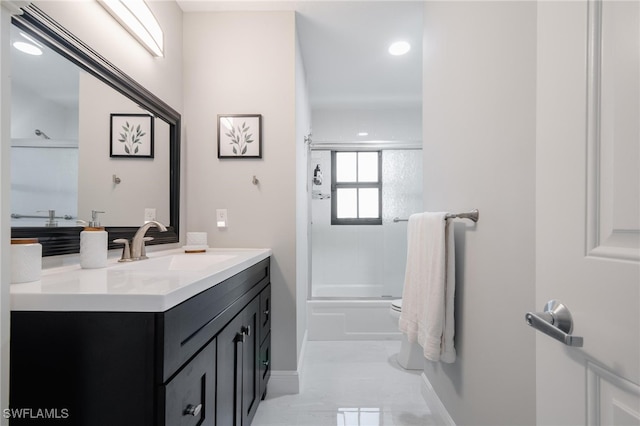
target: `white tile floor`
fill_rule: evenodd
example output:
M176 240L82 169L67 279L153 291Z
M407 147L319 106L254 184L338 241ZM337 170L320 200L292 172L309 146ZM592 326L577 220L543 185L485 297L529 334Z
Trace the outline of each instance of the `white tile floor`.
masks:
M257 426L390 426L436 425L436 418L432 416L421 394L421 371L404 371L398 365L395 358L400 346L400 341L314 341L307 343L302 378L302 393L295 395L272 395L268 392L265 400L261 402L252 425Z

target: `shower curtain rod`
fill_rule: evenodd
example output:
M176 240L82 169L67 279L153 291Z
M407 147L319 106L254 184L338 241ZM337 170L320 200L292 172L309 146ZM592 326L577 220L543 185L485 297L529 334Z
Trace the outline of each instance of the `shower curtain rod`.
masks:
M406 149L422 149L422 143L419 141L391 141L377 140L375 141L360 141L338 142L312 142L310 146L312 150L325 150L344 151L365 150L369 149L373 150L386 149L395 149L399 150Z
M449 213L445 216L445 219L459 218L462 219L469 219L474 222L478 222L479 216L479 209L475 209L469 212L455 214ZM393 220L394 223L408 221L408 219L402 219L396 216Z

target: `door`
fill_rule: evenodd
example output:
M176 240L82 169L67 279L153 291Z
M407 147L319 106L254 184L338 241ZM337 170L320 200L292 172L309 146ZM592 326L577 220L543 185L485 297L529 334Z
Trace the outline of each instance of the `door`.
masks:
M243 328L245 331L245 338L242 344L242 384L243 388L242 395L242 425L246 426L250 425L259 404L259 368L258 363L259 359L259 321L260 297L256 297L243 311Z
M216 420L218 425L241 426L248 426L256 412L259 401L258 396L259 387L258 348L258 315L260 304L260 298L256 297L217 335L217 359L216 374L217 378L216 391Z
M584 338L583 348L570 347L536 331L537 395L537 423L559 425L577 424L618 425L640 424L640 104L640 2L587 1L569 2L540 2L538 6L538 74L536 185L536 311L541 311L547 300L556 299L568 306L573 318L573 334Z
M241 405L242 395L242 342L244 335L242 330L243 316L241 312L217 335L216 394L216 425L235 426L242 426L242 421Z

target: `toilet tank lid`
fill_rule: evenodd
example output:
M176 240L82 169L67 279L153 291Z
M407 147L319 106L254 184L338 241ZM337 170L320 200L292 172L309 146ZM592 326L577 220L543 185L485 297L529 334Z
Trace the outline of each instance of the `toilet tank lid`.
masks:
M391 303L392 306L401 310L402 306L402 299L395 299L397 300L392 300Z

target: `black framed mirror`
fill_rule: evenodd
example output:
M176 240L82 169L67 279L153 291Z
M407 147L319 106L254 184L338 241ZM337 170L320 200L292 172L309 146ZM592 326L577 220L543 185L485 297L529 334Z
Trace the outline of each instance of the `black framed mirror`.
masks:
M179 242L180 172L180 151L181 115L167 104L127 75L37 7L31 4L23 8L23 14L12 17L12 24L26 34L62 56L80 68L126 97L155 118L163 121L168 125L169 165L168 187L169 195L169 221L166 232L159 232L154 227L146 234L155 238L148 245L174 243ZM83 228L81 226L57 227L38 226L34 227L12 227L11 238L37 237L43 248L43 256L79 253L79 235ZM131 238L143 221L129 226L105 226L109 236L109 249L121 247L111 241L120 238Z

